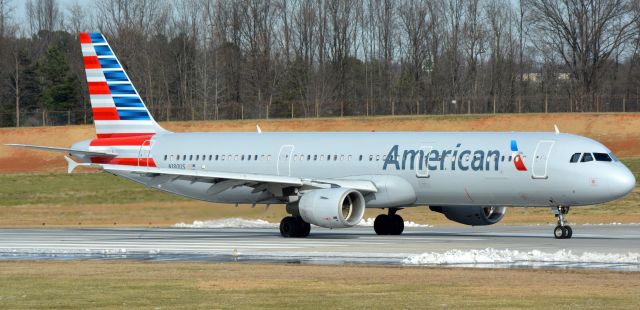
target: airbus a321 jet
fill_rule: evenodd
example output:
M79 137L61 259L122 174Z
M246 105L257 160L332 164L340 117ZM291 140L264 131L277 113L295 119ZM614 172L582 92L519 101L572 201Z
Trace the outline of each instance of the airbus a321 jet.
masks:
M97 138L76 142L69 148L26 145L12 145L67 153L68 172L79 166L94 167L145 185L150 188L209 202L253 204L285 204L289 215L279 223L282 237L307 237L312 224L328 228L348 228L360 223L366 207L389 210L375 219L374 230L378 235L400 235L405 224L397 212L405 208L425 206L453 221L468 225L491 225L500 222L508 207L548 207L557 218L554 236L559 239L571 238L572 230L565 220L571 207L599 204L621 198L635 188L635 176L603 145L586 137L556 132L442 132L284 133L259 132L249 133L176 133L165 130L156 123L103 35L99 33L79 33Z

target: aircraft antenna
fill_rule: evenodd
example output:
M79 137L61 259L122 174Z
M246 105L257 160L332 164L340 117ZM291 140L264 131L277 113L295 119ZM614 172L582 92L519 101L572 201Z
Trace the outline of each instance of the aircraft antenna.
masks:
M555 124L554 125L555 133L558 134L560 133L558 126Z
M261 134L262 132L261 128L260 128L259 124L256 124L257 133Z

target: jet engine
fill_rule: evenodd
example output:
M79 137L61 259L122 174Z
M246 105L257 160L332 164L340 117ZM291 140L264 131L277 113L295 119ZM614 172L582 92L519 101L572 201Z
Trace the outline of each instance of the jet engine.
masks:
M304 194L300 199L298 205L299 213L304 221L321 227L330 228L344 228L353 226L359 223L364 215L365 207L365 201L363 195L359 192L355 190L346 188L332 188L328 189L319 189L310 191Z
M477 226L493 225L499 222L503 217L506 211L506 207L498 206L430 206L430 210L441 213L446 216L449 220L466 225Z

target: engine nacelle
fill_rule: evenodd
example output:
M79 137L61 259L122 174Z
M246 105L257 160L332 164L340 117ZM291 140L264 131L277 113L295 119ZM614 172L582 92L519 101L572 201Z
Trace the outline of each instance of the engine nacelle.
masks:
M330 228L344 228L353 226L359 223L364 215L365 207L365 201L363 195L359 192L355 190L346 188L332 188L328 189L319 189L310 191L304 194L299 200L298 207L300 216L307 222L321 227Z
M441 213L446 216L449 220L466 225L477 226L493 225L499 222L503 217L506 211L506 207L498 206L430 206L430 210Z

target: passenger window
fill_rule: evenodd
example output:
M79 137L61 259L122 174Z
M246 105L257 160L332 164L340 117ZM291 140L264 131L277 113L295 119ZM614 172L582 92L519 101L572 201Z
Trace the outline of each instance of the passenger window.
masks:
M271 159L271 155L268 155L267 157L267 161L270 161Z
M219 159L219 155L215 155L215 160L218 161Z
M373 159L373 155L369 155L369 160L372 161Z
M254 155L254 160L258 160L258 155Z
M570 163L577 163L579 161L581 153L576 153L571 156Z
M310 161L311 159L311 155L307 155L307 161Z
M611 162L612 160L610 156L608 154L604 153L593 153L593 157L594 156L596 161L602 161Z
M593 161L593 157L591 153L584 153L583 158L582 156L581 162L588 162Z
M164 155L164 160L166 161L168 156L166 155Z
M344 161L345 157L344 155L340 155L340 160L343 161Z
M348 155L348 161L351 161L352 159L352 155Z
M376 155L376 161L379 161L380 159L380 155Z
M200 159L198 158L201 156L197 155L196 156L196 161Z
M194 160L193 159L193 155L190 155L189 158L190 161Z
M362 161L363 157L363 155L359 155L359 161Z
M186 161L186 159L187 155L185 155L187 154L183 155L182 159L184 160L182 161Z
M314 155L313 160L316 161L318 156L316 155L318 154Z

